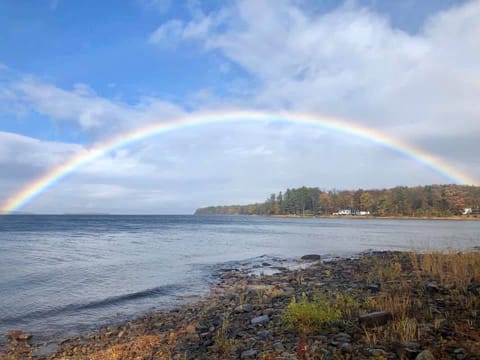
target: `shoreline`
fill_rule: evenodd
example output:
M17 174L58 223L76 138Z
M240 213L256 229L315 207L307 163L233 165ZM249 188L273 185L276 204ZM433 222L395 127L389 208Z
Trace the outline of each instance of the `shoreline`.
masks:
M341 219L370 220L374 219L383 220L434 220L469 221L480 221L480 217L465 217L457 216L435 217L431 216L431 217L426 216L422 217L408 216L371 216L349 215L297 215L262 215L266 217L283 218L302 218L335 219ZM263 216L261 215L252 215L255 216Z
M235 270L225 271L207 294L192 302L169 311L153 312L131 321L102 328L98 331L50 343L36 344L24 333L10 334L10 348L0 355L0 359L131 359L140 358L157 359L305 359L316 356L363 359L386 358L390 359L413 358L428 351L438 359L479 359L480 320L474 311L480 311L480 269L471 272L471 261L478 265L480 253L473 251L455 258L440 258L441 255L422 255L414 253L386 251L360 254L356 257L307 262L308 267L293 270L283 269L273 275L255 275ZM324 297L321 310L333 306L334 321L326 321L313 329L309 322L293 322L288 325L285 316L289 308L308 309L308 319L315 318L314 297L321 293ZM472 277L469 283L448 273L424 272L422 264L434 267L435 261L447 264L464 277L464 270ZM361 321L362 316L383 310L387 314L381 319ZM418 298L425 302L421 307L414 307ZM459 264L465 264L465 270L459 269ZM298 299L292 306L292 298Z

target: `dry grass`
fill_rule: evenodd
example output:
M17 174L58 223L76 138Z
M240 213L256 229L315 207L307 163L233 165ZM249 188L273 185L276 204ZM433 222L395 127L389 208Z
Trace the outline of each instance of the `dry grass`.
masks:
M158 336L140 336L129 342L113 346L107 349L96 352L88 356L89 359L96 360L131 360L148 359L156 356L163 359L169 359L173 356L170 350L172 344L168 342L163 344L161 340ZM173 338L168 340L174 341Z
M431 252L432 253L420 254L411 253L410 256L413 267L417 273L424 277L432 278L439 282L441 285L454 287L465 291L467 287L472 282L480 283L480 252L453 253Z

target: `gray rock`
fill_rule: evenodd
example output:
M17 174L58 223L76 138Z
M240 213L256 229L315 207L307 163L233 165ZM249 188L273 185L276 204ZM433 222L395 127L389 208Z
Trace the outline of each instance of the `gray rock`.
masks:
M321 259L321 256L317 254L309 254L301 257L302 260L311 261L317 261Z
M235 308L235 312L239 313L244 312L249 312L253 311L253 306L249 304L244 304L240 305Z
M374 312L362 315L359 318L359 324L364 326L367 327L372 327L385 325L388 321L392 320L392 315L390 312L384 311L377 311L379 312Z
M263 330L259 332L258 335L261 339L266 340L271 336L271 331L269 330Z
M241 354L241 359L255 358L258 352L256 351L258 350L251 349L249 350L243 351Z
M426 284L426 289L430 292L434 293L439 291L440 290L438 285L432 282L430 282Z
M352 353L353 351L353 347L350 343L346 342L340 344L339 349L343 352L348 353Z
M424 350L416 356L415 360L435 360L435 358L432 353L428 350Z
M251 324L254 325L260 324L265 322L269 321L269 316L267 315L263 315L251 319Z
M278 352L284 351L285 349L285 348L281 342L277 342L273 344L273 349Z
M59 348L58 344L54 343L49 343L51 344L46 344L37 348L32 351L32 356L39 357L47 357L56 352L57 352L58 348Z

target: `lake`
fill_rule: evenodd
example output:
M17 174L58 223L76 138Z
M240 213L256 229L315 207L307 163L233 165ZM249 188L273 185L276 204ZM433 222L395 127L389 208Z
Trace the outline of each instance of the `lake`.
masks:
M153 310L168 309L178 304L178 297L187 294L199 294L206 292L221 270L239 267L259 272L269 272L272 266L296 266L295 260L304 254L313 253L328 257L354 255L367 250L405 250L470 249L479 245L480 221L418 220L283 218L228 216L82 216L18 215L0 216L0 334L10 329L20 329L35 334L37 339L60 338L95 329L103 325L127 320Z

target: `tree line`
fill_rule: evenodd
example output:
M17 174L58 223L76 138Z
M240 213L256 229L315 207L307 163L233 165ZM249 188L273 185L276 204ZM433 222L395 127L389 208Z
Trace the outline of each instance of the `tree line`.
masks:
M342 209L349 209L353 211L367 211L374 216L403 216L422 217L427 216L440 217L462 215L468 207L472 209L471 216L480 216L480 187L450 184L449 185L434 185L410 187L400 186L388 189L356 190L331 190L327 191L321 190L317 187L304 187L291 189L275 194L271 194L264 202L245 205L213 206L197 209L195 214L200 215L287 215L310 216L323 216L330 215Z

